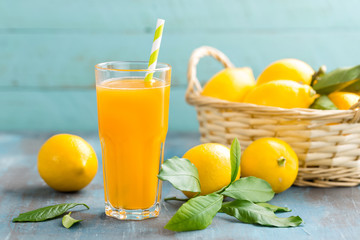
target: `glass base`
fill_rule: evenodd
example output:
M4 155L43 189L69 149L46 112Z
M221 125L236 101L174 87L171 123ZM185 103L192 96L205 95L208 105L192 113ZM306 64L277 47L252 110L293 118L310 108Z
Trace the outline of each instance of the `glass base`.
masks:
M113 207L108 203L105 202L105 211L106 215L120 220L143 220L145 219L158 217L160 210L160 203L158 202L151 207L152 208L144 209L129 210L125 209L118 209Z

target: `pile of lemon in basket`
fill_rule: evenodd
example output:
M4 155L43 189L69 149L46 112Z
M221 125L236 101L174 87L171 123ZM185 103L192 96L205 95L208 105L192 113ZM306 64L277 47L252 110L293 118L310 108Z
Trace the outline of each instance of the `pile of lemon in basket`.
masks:
M204 87L202 95L221 99L233 102L240 102L268 106L286 108L309 108L327 110L347 110L352 106L359 101L360 83L360 66L348 68L339 68L326 74L323 66L316 72L309 64L297 59L283 59L272 63L264 69L258 77L256 82L251 68L246 67L240 68L227 68L219 72L210 79Z

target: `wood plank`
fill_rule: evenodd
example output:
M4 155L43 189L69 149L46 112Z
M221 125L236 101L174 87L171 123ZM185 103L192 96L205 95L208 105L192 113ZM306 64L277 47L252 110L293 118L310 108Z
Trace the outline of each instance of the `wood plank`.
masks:
M156 18L160 17L166 19L167 23L166 31L170 33L183 32L211 32L218 30L230 32L238 30L263 30L286 29L292 31L303 29L355 29L360 27L360 17L356 11L360 6L360 2L355 0L344 1L340 0L316 0L291 1L275 0L271 1L263 0L229 0L225 2L221 0L205 0L189 1L183 0L171 1L165 0L149 1L145 0L127 1L107 0L106 3L94 0L82 1L75 1L67 0L51 2L44 0L1 0L0 5L0 28L11 31L15 30L38 29L45 31L61 30L104 31L118 32L127 34L136 33L147 33L152 31Z
M14 90L0 92L0 108L4 114L0 114L0 131L42 131L65 132L88 131L97 131L97 113L96 96L94 88L88 90L32 90L28 91ZM198 125L194 108L186 104L184 99L185 89L181 88L172 88L171 93L169 119L169 132L174 131L180 132L193 131L198 131Z
M219 212L211 225L206 230L178 233L172 232L163 228L182 203L178 202L163 202L159 218L139 222L133 221L121 221L105 216L104 211L103 181L101 168L100 145L97 134L79 134L93 146L99 157L99 167L98 172L92 183L81 191L76 193L60 193L52 190L42 181L37 172L36 161L38 150L51 133L35 134L2 134L0 136L0 163L2 167L0 171L0 235L0 239L25 239L34 238L42 240L53 239L85 239L89 240L96 239L181 239L243 239L288 240L290 235L292 240L303 239L358 239L360 232L360 223L357 219L360 205L360 187L323 189L294 187L276 196L270 203L291 208L293 212L278 214L282 217L293 215L298 215L303 218L304 222L300 227L292 228L282 228L262 227L250 224L241 223L235 219ZM11 219L22 212L45 206L65 202L84 202L90 206L90 210L78 211L82 208L73 209L72 217L85 220L67 230L61 226L61 218L39 223L12 223ZM183 135L172 134L167 139L166 155L170 156L174 154L179 155L197 142L192 139L199 137L193 134ZM163 197L177 196L183 197L182 193L165 183L163 190Z
M116 33L94 34L75 33L71 34L66 33L52 34L37 33L25 34L1 34L0 43L2 50L0 61L0 87L35 87L50 88L54 87L69 88L91 88L94 84L94 65L102 61L119 60L147 60L152 40L152 34L143 34L125 35ZM179 33L175 34L165 33L163 39L159 61L166 62L173 66L172 82L174 86L186 86L186 79L187 63L192 51L199 46L206 45L214 46L224 52L238 66L251 66L256 76L271 62L278 59L290 57L302 59L316 68L323 64L327 65L329 70L341 66L357 65L360 51L357 45L360 40L360 32L316 32L310 33L305 31L293 32L282 31L277 33L270 32L252 33L245 32L223 33L216 32L205 34L199 33L183 34ZM210 78L215 72L221 69L220 64L214 60L206 59L199 64L198 76L203 82Z

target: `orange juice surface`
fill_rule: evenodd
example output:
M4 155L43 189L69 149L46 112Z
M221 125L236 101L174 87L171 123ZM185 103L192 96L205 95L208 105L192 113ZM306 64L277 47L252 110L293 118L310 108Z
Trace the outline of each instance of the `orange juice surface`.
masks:
M96 86L98 110L99 134L102 147L103 156L105 201L109 203L114 207L120 209L145 209L150 207L155 204L157 195L158 181L157 176L163 153L163 149L168 128L168 116L170 84L156 80L149 84L145 83L143 79L110 79Z

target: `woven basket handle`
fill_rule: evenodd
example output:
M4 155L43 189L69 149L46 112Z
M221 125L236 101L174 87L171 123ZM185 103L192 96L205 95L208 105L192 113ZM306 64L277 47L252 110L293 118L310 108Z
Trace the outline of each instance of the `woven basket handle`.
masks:
M197 63L198 65L200 59L206 56L211 56L217 60L222 63L225 68L231 67L235 67L226 55L220 51L212 47L207 46L203 46L194 50L191 55L189 60L188 67L187 77L188 79L188 87L186 92L186 96L187 96L191 93L199 93L203 90L202 89L201 85L197 77Z
M350 109L355 110L355 113L353 119L349 122L354 123L359 123L360 121L360 99L358 102L353 105Z

